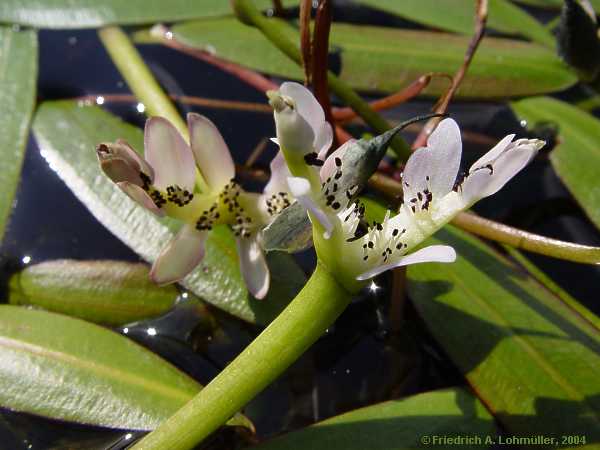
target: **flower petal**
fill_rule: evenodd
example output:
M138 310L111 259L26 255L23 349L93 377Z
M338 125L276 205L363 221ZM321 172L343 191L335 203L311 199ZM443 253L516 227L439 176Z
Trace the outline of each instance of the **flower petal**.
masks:
M331 126L328 122L324 121L321 126L319 131L316 134L314 146L317 153L319 159L325 160L328 152L333 142L333 130Z
M516 134L511 134L506 136L501 140L490 150L476 161L476 162L471 165L470 171L472 171L479 167L483 167L496 159L501 153L505 151L512 141Z
M281 84L279 91L283 95L289 97L294 100L298 112L311 127L316 138L322 131L323 124L325 121L325 117L323 109L311 91L299 83L293 82L285 82Z
M334 175L337 169L336 158L339 158L343 160L343 156L346 151L350 146L354 145L357 141L354 139L350 139L343 144L324 160L324 163L320 170L320 177L323 182L328 178Z
M442 197L452 190L460 167L462 148L461 134L458 125L453 119L448 118L441 121L436 128L428 138L427 146L433 153L431 162L430 173L431 178L429 187L434 196Z
M158 208L148 193L139 186L133 183L127 182L120 182L116 185L126 194L133 200L142 206L146 209L160 217L163 217L165 214L162 209Z
M406 164L402 177L404 192L404 201L407 202L416 197L417 193L422 192L427 189L433 194L434 198L441 198L452 190L460 164L460 160L462 149L462 144L460 136L460 130L456 122L451 119L443 119L427 140L427 147L420 148L413 153Z
M193 225L185 224L179 232L163 250L152 266L150 277L154 282L160 285L172 283L180 280L192 271L200 262L204 258L205 243L208 233L207 231L198 231Z
M193 155L190 148L175 127L167 120L161 117L152 117L146 121L144 134L145 156L149 164L154 168L155 174L154 186L163 191L169 186L177 185L182 188L192 192L194 187L196 173Z
M280 150L270 164L270 169L271 175L269 180L264 189L264 194L271 194L281 192L289 192L287 179L291 176L283 154Z
M154 172L151 166L124 140L119 139L114 143L101 143L96 148L96 153L102 169L107 176L115 183L125 181L142 186L144 183L139 173L145 174L150 179L151 184L154 178Z
M374 277L388 270L399 267L413 264L429 262L437 262L448 263L456 261L456 252L452 247L443 245L434 245L432 246L428 246L408 255L404 256L392 263L379 266L364 273L355 278L359 281L363 281Z
M311 190L309 181L304 178L296 177L288 177L288 184L290 191L297 201L309 211L325 230L322 236L326 239L330 239L334 226L327 214L311 197Z
M531 140L521 139L511 144L501 155L485 166L477 169L469 174L462 186L462 194L465 205L469 206L478 200L494 194L499 190L513 177L524 168L537 152L545 143L535 139Z
M228 147L218 129L210 120L203 116L195 113L189 113L187 118L190 136L191 148L197 165L204 179L210 188L214 191L220 191L235 175L235 166Z
M263 299L266 295L269 289L270 281L270 272L263 252L255 238L247 238L240 237L236 241L240 264L240 268L247 287L250 293L257 299Z

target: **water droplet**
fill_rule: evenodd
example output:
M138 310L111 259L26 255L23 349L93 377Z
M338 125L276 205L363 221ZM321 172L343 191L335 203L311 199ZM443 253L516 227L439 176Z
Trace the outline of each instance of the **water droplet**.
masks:
M526 128L528 123L527 122L526 120L521 120L520 122L520 126L524 128Z
M25 256L23 256L22 261L23 264L28 264L30 263L32 259L31 256L27 255Z
M379 287L374 281L372 281L369 287L370 292L375 293L380 289L380 285Z
M124 327L122 331L124 334L128 334L129 332L129 328L125 327L125 329Z
M78 40L77 37L73 36L70 36L67 41L69 45L73 46L77 44Z
M144 104L140 102L136 106L136 110L140 113L144 113L146 108Z
M173 33L170 31L166 31L164 34L165 39L170 40L174 39L173 38Z
M187 292L185 292L181 294L181 297L185 299L187 299L189 295Z
M105 102L105 98L102 96L97 96L96 99L96 104L99 105L103 105Z
M127 433L124 437L125 440L130 440L133 436L133 434L131 433Z
M155 336L157 335L157 331L156 328L152 327L149 327L146 331L149 336Z

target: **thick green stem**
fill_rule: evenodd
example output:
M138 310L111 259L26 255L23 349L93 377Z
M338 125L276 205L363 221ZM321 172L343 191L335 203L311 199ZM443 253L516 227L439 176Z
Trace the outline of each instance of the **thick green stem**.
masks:
M253 4L251 0L232 0L236 12L243 21L258 28L272 43L297 64L302 65L302 55L299 48L287 35L282 29L278 21L265 17ZM382 117L369 106L353 89L331 72L328 72L328 83L331 90L350 107L369 125L380 135L393 127ZM411 153L410 146L399 136L395 136L391 143L392 147L401 158L406 160Z
M275 379L304 353L331 325L349 303L353 295L337 282L321 265L317 264L316 270L299 294L286 308L255 340L194 398L175 414L132 448L139 450L184 450L192 448L216 430Z
M139 53L126 34L121 28L112 26L98 30L99 37L117 68L138 100L144 104L149 116L162 116L171 122L187 140L188 133L186 124L170 99L160 86L144 62Z

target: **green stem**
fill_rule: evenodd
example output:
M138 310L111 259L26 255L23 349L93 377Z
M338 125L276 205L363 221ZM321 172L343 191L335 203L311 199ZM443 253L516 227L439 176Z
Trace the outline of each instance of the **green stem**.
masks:
M302 65L302 58L301 51L295 43L288 38L288 34L283 29L279 21L265 17L253 4L251 0L232 0L236 13L244 22L256 27L280 50L297 64ZM380 135L393 127L376 112L349 86L332 72L328 72L328 83L331 90L350 107L370 126ZM391 146L402 159L406 160L411 153L410 147L398 134L391 142Z
M532 233L484 218L468 212L459 213L452 221L452 224L472 233L516 248L560 259L589 264L600 264L600 247L593 247L554 239Z
M331 325L346 307L352 298L352 294L339 284L332 275L318 263L315 271L300 293L272 323L235 359L189 402L180 410L134 446L133 450L184 450L192 448L216 430L275 379L304 353Z
M144 104L148 115L153 116L162 116L172 123L187 140L188 133L187 127L176 108L150 71L137 50L128 37L120 27L113 26L104 28L98 31L99 37L117 68L138 100Z

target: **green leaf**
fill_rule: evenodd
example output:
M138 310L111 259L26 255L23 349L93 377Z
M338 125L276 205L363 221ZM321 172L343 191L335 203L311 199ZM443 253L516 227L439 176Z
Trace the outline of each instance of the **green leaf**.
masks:
M331 418L308 427L273 439L253 448L257 450L295 450L300 449L323 450L397 450L422 449L429 446L443 448L450 448L442 443L426 442L422 438L461 436L479 437L482 441L478 445L468 446L460 445L459 448L490 448L490 442L485 442L487 437L494 438L496 431L492 418L481 403L469 391L455 388L420 394L403 399L390 401L359 409Z
M113 428L151 430L174 413L200 391L201 385L156 355L118 333L84 321L57 314L7 305L0 305L0 405L15 410L64 420ZM252 424L244 416L238 415L228 423L252 428Z
M442 33L334 23L331 34L331 46L333 53L340 56L340 78L356 89L371 91L396 92L426 73L433 72L452 74L461 66L470 37ZM502 98L558 91L570 86L577 81L575 74L551 51L539 45L513 40L486 37L477 52L458 93L460 98ZM303 75L301 69L272 46L260 32L231 18L218 18L190 22L174 26L172 30L176 39L186 45L213 53L217 56L260 71L288 78L302 79ZM441 95L448 87L448 80L436 76L424 93L431 95ZM297 42L297 31L281 20L271 19L272 24Z
M519 3L531 6L534 6L542 8L560 9L564 3L564 0L515 0ZM600 11L600 0L588 0L593 7L596 12Z
M36 97L37 65L37 37L35 31L17 31L0 26L0 103L2 107L2 113L0 118L0 187L0 240L2 239L12 207L18 183L29 130L30 121Z
M585 435L589 445L600 440L600 337L597 329L509 261L474 237L449 226L439 232L429 243L453 245L458 255L457 262L449 264L417 264L408 268L408 293L432 334L472 385L478 396L511 435L536 436Z
M472 35L474 31L475 17L475 2L458 2L454 0L358 0L358 3L378 9L433 28L465 34ZM521 35L541 44L551 47L554 45L554 37L542 24L522 9L507 0L489 0L487 26L505 34Z
M160 287L150 281L148 274L148 265L109 260L95 261L55 260L29 266L11 277L9 284L9 300L11 304L31 305L98 323L110 325L119 325L160 315L172 307L178 295L178 289L173 285Z
M143 147L142 131L95 106L81 106L72 101L58 101L41 104L34 121L34 132L42 153L50 165L74 193L98 220L122 241L147 261L153 261L163 247L173 236L180 224L171 219L158 219L129 199L100 171L94 150L96 143L123 138L140 151ZM266 299L259 301L249 295L240 273L234 238L230 230L223 226L214 228L206 242L206 255L202 262L181 284L208 302L246 321L262 324L267 324L279 313L303 286L305 279L304 274L288 254L271 254L268 259L271 270L271 289Z
M559 100L547 97L536 97L510 103L516 115L528 122L528 126L533 128L536 124L553 123L559 126L558 146L550 153L550 159L555 171L595 225L600 229L600 190L598 183L598 175L600 171L600 121L591 115L577 108Z
M104 0L100 2L96 0L1 0L0 5L0 22L14 23L41 28L73 29L78 28L94 28L112 24L139 24L159 22L169 22L227 15L233 12L228 1L224 0L171 0L167 2L163 0ZM272 7L272 0L256 0L257 7L264 9ZM283 0L284 6L293 6L298 4L298 0Z

